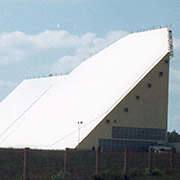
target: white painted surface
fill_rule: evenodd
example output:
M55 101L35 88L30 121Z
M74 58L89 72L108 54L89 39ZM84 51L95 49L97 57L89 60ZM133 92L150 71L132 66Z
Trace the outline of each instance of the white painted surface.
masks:
M155 30L131 34L121 39L107 48L85 61L76 68L68 75L64 76L44 78L38 79L24 80L4 101L0 103L0 147L20 147L29 146L33 148L64 149L66 147L75 147L78 142L78 121L83 121L81 131L81 140L87 136L93 129L127 94L168 52L168 29L164 28Z

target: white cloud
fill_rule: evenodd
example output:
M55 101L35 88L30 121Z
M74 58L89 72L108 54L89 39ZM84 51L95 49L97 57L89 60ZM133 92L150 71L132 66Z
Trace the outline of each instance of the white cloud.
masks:
M0 80L0 87L5 87L10 88L10 89L15 87L17 84L13 82L9 81Z
M52 71L57 73L60 74L58 73L63 74L67 74L71 71L82 62L80 57L76 56L64 56L57 61L57 62L52 65Z
M51 52L56 49L56 52L61 51L64 49L71 51L71 56L68 54L63 57L60 57L56 62L52 63L51 71L53 72L60 73L69 72L76 66L85 59L99 51L120 38L121 37L127 34L127 32L121 31L111 31L107 33L104 37L99 37L95 34L90 32L80 36L71 34L68 32L63 30L59 31L47 31L49 30L43 32L36 35L27 35L22 32L17 31L9 33L4 33L0 34L0 63L6 63L14 61L18 62L24 60L31 60L31 55L39 54L38 55L39 60L42 54L47 52Z
M121 31L110 31L104 36L106 37L97 37L96 34L92 33L88 33L83 35L80 37L76 38L76 43L74 47L75 52L74 55L70 56L65 56L61 58L55 63L53 64L52 68L52 72L60 73L65 74L70 72L78 65L83 61L89 57L89 56L93 55L110 44L111 44L123 36L127 35L127 32Z
M73 48L77 46L82 43L81 38L75 35L71 35L69 32L65 31L45 31L37 35L27 35L22 32L16 31L17 32L5 33L0 34L0 63L3 63L11 61L18 61L25 60L33 54L38 53L36 52L51 51L52 49L69 48Z
M26 59L28 55L28 48L30 45L30 43L27 36L21 32L14 32L10 33L4 33L0 34L0 63L5 63L11 61L20 61Z

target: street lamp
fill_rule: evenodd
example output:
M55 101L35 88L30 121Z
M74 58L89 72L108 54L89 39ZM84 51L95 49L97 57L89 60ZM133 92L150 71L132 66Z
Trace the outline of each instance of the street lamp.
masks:
M80 127L83 122L81 121L76 122L79 124L78 135L78 146L79 148L80 138L80 128L82 127Z

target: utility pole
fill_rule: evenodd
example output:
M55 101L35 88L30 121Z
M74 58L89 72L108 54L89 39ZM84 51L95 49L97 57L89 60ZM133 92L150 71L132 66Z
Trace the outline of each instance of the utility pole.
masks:
M80 139L80 132L81 124L83 124L83 122L81 121L76 122L79 124L78 135L78 147L79 149Z

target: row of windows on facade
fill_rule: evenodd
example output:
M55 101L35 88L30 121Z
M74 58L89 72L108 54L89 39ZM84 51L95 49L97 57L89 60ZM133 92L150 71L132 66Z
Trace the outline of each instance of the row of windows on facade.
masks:
M131 151L137 151L141 152L148 151L149 146L156 146L157 144L157 142L143 141L136 141L120 140L115 140L103 139L99 139L99 147L103 148L102 149L102 150L107 151L124 151L127 146L130 152Z
M140 128L124 127L112 127L112 138L126 139L130 139L147 140L165 140L166 138L166 130L164 129L160 129L144 128Z

